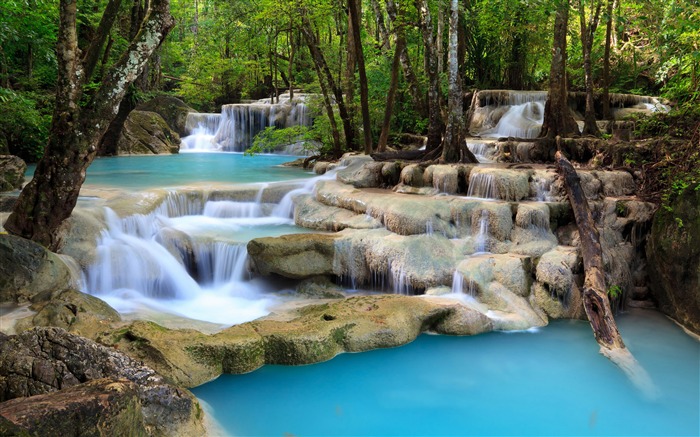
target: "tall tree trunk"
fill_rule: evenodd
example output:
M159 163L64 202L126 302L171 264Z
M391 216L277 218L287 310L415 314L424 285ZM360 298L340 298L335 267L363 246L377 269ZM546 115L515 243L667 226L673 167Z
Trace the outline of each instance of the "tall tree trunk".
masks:
M612 120L612 115L609 90L610 88L610 61L612 37L613 11L613 6L614 0L607 0L606 19L606 31L603 66L603 76L602 80L603 84L602 94L601 98L603 111L603 118L607 120Z
M290 27L289 34L290 54L289 58L288 67L288 77L289 87L290 101L292 101L294 97L294 81L293 70L294 60L296 52L295 49L295 45L293 35L293 31Z
M359 137L359 132L356 121L355 86L355 74L357 67L357 56L356 41L354 35L354 27L352 24L352 15L350 9L350 2L354 0L348 0L347 26L346 31L347 38L346 45L347 49L345 53L346 59L346 64L345 75L343 83L343 87L345 96L345 102L353 131L353 138ZM358 146L354 141L350 150L357 150Z
M429 85L428 94L428 138L426 148L428 150L433 150L440 146L442 140L443 124L440 102L440 98L439 77L437 69L437 61L435 40L433 36L433 29L432 22L427 0L415 0L415 4L420 16L420 26L423 38L427 68L427 73Z
M524 17L523 10L526 6L521 1L516 11L513 20L514 31L509 61L506 73L507 78L508 88L516 90L521 90L525 88L524 74L527 67L527 34L525 28L526 23Z
M568 96L566 79L567 45L566 41L569 11L569 0L558 0L554 28L554 34L552 54L552 60L550 72L548 98L545 107L544 120L540 136L553 139L557 136L567 137L579 133L578 127L568 107Z
M342 121L345 136L346 148L351 151L355 143L354 138L354 132L342 91L337 85L332 73L319 46L318 39L312 28L306 12L302 10L302 25L300 30L305 39L317 71L320 82L325 81L328 92L332 93L338 108L338 111ZM336 154L341 152L340 147L336 146Z
M395 50L393 58L390 83L382 126L377 148L377 152L385 152L388 140L396 92L398 87L398 83L401 53L405 45L405 40L401 39L397 39L395 43Z
M599 136L600 132L597 126L594 105L594 88L592 68L592 49L593 41L599 20L602 3L602 0L591 0L591 11L587 20L584 0L577 0L580 20L580 32L582 47L582 51L584 62L584 70L586 97L583 134L588 135Z
M450 0L449 31L448 58L449 89L448 102L448 119L444 137L442 143L442 152L441 161L448 163L463 161L468 162L479 162L466 147L464 137L464 117L463 104L462 81L459 72L458 46L459 6L458 0Z
M128 87L137 77L152 54L162 42L175 23L169 12L169 0L153 0L140 30L117 63L110 69L87 105L78 105L83 93L83 87L90 78L85 72L85 65L79 60L76 29L77 7L75 0L61 0L59 6L59 25L57 49L58 69L56 100L49 140L43 158L39 161L33 178L21 192L15 207L5 224L5 229L10 233L36 241L55 251L60 246L59 229L64 220L69 217L77 201L80 189L85 179L86 169L95 157L97 144L117 112Z
M368 87L363 50L361 42L360 15L361 17L359 0L348 0L350 20L352 25L353 30L352 34L355 41L354 44L360 81L360 93L364 142L364 150L367 155L373 152L373 143L371 129L371 124L368 99Z
M443 2L445 0L438 0L437 5L437 10L438 14L437 19L437 36L436 40L437 46L437 70L440 75L444 70L444 46L443 41L445 21L445 6Z
M382 50L390 50L390 43L389 34L385 25L384 19L384 15L378 0L371 0L371 5L374 12L378 31L379 35L379 41L380 43L378 48Z
M406 45L404 43L404 47L400 54L400 61L404 77L406 80L413 103L414 109L422 118L428 118L428 112L425 98L413 69ZM403 14L398 10L394 0L386 0L387 13L392 24L393 32L397 40L402 39L406 42L403 19Z

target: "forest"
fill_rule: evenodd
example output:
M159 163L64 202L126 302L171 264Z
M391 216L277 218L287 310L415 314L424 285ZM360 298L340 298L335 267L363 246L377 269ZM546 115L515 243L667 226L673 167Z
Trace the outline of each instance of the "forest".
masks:
M172 0L168 6L174 20L172 29L129 88L124 99L128 108L161 93L177 96L199 111L218 112L222 104L274 96L289 89L321 96L314 104L315 124L303 134L322 143L324 153L338 155L345 150L382 150L403 132L429 136L432 146L439 142L447 122L450 90L449 50L455 49L456 74L466 108L471 91L482 89L549 90L556 11L566 9L565 80L568 91L587 91L603 97L615 92L664 96L678 109L696 105L699 96L700 34L699 6L696 1L554 0L473 0L456 2L457 21L450 24L450 2L427 0L348 1L322 0L267 1ZM59 35L58 2L42 0L9 0L0 9L0 147L32 163L41 157L48 138L58 77L56 45ZM116 63L138 30L149 1L80 1L76 4L77 45L82 54L94 45L91 76L83 82L79 105L86 105L99 86L110 66ZM105 10L112 18L103 20Z

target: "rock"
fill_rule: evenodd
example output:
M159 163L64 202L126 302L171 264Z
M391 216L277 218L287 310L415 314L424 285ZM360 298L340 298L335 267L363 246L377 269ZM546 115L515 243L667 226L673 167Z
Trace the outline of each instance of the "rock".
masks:
M299 279L333 274L333 263L336 235L328 234L294 234L278 237L271 237L257 238L250 241L247 246L248 254L252 261L256 271L262 275L277 274L285 277Z
M294 198L295 207L294 212L295 224L310 229L325 231L339 231L347 228L358 229L371 229L378 228L382 226L381 222L367 214L358 214L343 208L325 205L315 200L312 195L301 195Z
M0 234L0 302L13 302L18 303L30 301L37 295L48 292L61 291L70 288L72 284L72 276L69 268L57 255L47 250L42 246L32 241L6 234Z
M119 139L117 143L118 154L122 155L127 154L165 154L178 153L180 145L180 138L178 134L170 128L163 118L158 114L154 112L133 110L129 115L125 122Z
M26 163L19 157L11 155L0 155L0 192L16 190L21 188L24 181L24 174L26 170Z
M660 310L674 319L696 334L700 333L700 189L691 185L673 200L668 209L660 208L655 215L649 239L646 248L649 272L650 287L654 297L658 302Z
M60 231L60 238L62 245L60 252L69 256L76 260L83 269L95 262L96 256L96 245L101 233L106 227L104 220L104 210L101 208L97 209L75 208L69 218L62 225Z
M181 136L188 134L186 126L187 115L192 112L197 112L179 99L171 96L162 95L154 98L137 106L135 110L154 112L159 114L165 121L171 129Z
M339 170L337 174L337 178L340 182L351 185L357 188L369 188L381 186L383 182L382 171L385 163L373 161L371 157L364 155L359 156L354 156L344 159L349 161L349 165Z
M424 181L423 177L424 169L417 164L411 164L406 166L401 170L400 177L400 183L409 186L418 188L424 186Z
M484 195L487 193L480 193L477 181L481 181L490 180L497 192L497 198L508 201L518 201L527 198L530 192L530 187L529 180L531 171L521 171L490 167L474 167L469 174L469 192L475 195Z
M456 194L459 190L459 170L457 166L447 165L435 165L430 167L427 169L432 169L432 186L440 192L450 194Z
M121 320L119 313L99 298L71 289L54 292L45 292L32 298L34 302L30 307L34 314L18 321L14 331L19 332L39 326L48 327L52 326L62 328L76 334L88 337L94 337L108 326L110 322L116 322Z
M17 428L11 431L0 423L0 435L22 435L19 431L25 435L83 436L145 436L150 435L144 422L141 402L138 396L138 387L130 381L105 378L91 381L56 392L9 400L0 404L0 414Z
M299 283L296 289L297 294L307 297L312 298L333 299L344 298L343 288L331 282L329 278L324 276L306 279Z
M143 423L151 435L203 435L203 430L201 409L195 397L187 391L171 385L151 369L117 351L98 344L88 339L71 334L60 328L35 328L15 336L0 335L0 401L49 393L68 388L78 386L82 383L103 378L126 379L135 385L142 408Z

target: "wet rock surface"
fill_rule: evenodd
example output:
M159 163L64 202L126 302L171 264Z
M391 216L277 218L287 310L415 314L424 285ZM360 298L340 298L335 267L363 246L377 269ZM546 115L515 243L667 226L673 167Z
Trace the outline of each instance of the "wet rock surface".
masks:
M4 155L0 154L0 192L6 191L10 191L21 188L24 181L24 174L26 170L26 163L19 157L11 155Z
M105 347L85 338L71 334L61 328L35 328L14 336L0 335L0 401L45 394L80 385L85 382L107 378L128 380L136 387L137 397L142 409L143 422L150 435L194 435L203 432L200 407L192 394L170 384L153 370L118 351Z
M118 154L122 155L127 154L165 154L178 153L180 145L180 138L178 134L170 128L166 122L159 114L154 112L133 110L129 115L124 125L119 139L117 143Z

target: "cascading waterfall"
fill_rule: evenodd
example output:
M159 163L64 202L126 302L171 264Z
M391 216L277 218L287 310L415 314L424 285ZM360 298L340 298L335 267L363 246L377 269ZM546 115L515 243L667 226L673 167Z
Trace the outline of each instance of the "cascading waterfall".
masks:
M497 152L494 142L489 142L479 141L481 142L467 140L467 147L477 159L479 163L489 163L494 162L494 158Z
M280 128L295 126L310 126L312 122L312 117L305 102L306 96L302 94L295 96L294 100L290 100L288 93L280 96L279 102L273 103L271 99L263 99L253 103L231 104L222 106L221 114L207 114L189 113L186 126L190 135L182 139L181 152L196 151L222 151L243 152L251 146L256 135L267 127L274 126Z
M451 292L453 294L461 295L465 295L472 298L475 298L477 294L477 287L475 282L471 279L467 280L462 273L456 270L453 274L453 278Z
M498 122L495 127L481 133L482 136L498 138L503 137L526 138L526 139L535 138L539 135L544 119L544 101L534 101L511 106Z
M475 197L487 199L499 199L498 188L496 184L495 177L493 174L477 172L473 171L469 177L469 184L467 193L467 197Z
M489 218L489 214L487 210L482 210L480 219L479 220L479 231L475 239L475 247L476 253L484 253L488 251L487 246L488 234Z

